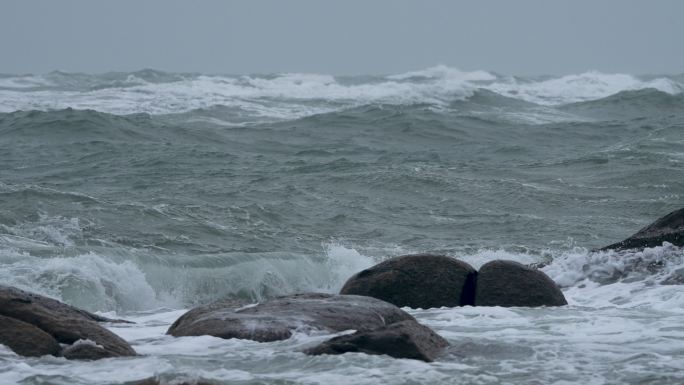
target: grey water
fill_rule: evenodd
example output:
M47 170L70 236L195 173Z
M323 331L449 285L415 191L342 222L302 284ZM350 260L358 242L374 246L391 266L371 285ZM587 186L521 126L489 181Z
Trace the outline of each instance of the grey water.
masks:
M656 218L683 206L684 186L684 76L587 73L557 77L517 77L438 66L421 71L384 76L338 77L314 74L231 75L165 73L153 70L93 75L55 72L43 75L0 75L0 281L95 311L126 316L139 322L137 327L111 326L145 356L76 364L48 358L24 360L0 349L0 383L122 383L157 375L167 379L198 378L228 383L501 383L523 384L682 383L684 376L684 295L680 286L660 284L684 266L683 251L669 244L639 253L591 253L592 249L623 239ZM353 354L340 357L306 357L299 348L325 336L297 336L285 342L263 344L198 337L175 340L162 334L183 309L230 295L257 300L303 291L335 291L355 272L388 257L415 252L445 253L477 265L496 258L549 263L545 270L563 288L570 305L563 309L473 308L411 310L412 314L447 338L453 346L446 358L430 364ZM655 272L641 268L643 261L660 262L663 268Z

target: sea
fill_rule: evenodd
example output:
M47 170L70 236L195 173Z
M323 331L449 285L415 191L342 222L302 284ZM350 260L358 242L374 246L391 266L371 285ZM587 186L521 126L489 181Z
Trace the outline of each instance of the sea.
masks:
M623 239L662 216L684 206L684 75L642 75L589 72L559 76L517 76L485 71L465 71L442 65L422 70L378 76L342 76L302 73L224 75L143 70L137 72L17 74L0 74L0 282L54 298L106 316L130 319L136 324L111 324L106 327L130 342L141 356L86 362L53 357L22 358L0 345L0 384L125 384L152 377L167 383L205 381L220 384L554 384L683 384L684 380L684 250L668 243L640 251L594 251ZM298 333L286 341L265 343L205 336L175 338L164 334L172 322L190 308L225 297L262 301L281 295L304 292L337 292L352 274L393 256L425 252L445 254L477 266L498 258L538 264L561 287L570 305L546 308L473 307L404 309L447 339L452 346L434 363L354 353L337 356L307 356L300 351L330 337L326 332Z

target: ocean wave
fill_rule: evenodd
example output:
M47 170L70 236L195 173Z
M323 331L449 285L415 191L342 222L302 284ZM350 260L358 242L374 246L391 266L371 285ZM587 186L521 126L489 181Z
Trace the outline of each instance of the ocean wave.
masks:
M79 143L101 140L135 141L148 140L152 137L149 133L157 124L151 120L148 114L139 114L120 116L93 110L76 110L69 108L60 110L50 111L33 110L29 111L18 111L4 114L0 113L0 133L6 138L23 139L22 142L29 142L36 143L43 142L53 144L62 142Z
M684 86L676 81L665 77L647 80L642 80L632 75L624 74L607 74L595 71L591 71L580 74L540 80L532 80L509 77L491 84L488 89L506 96L517 98L541 105L558 105L600 99L624 91L637 90L651 88L670 94L678 94L684 90Z
M320 255L277 252L194 255L192 261L175 260L172 255L150 254L151 250L130 248L76 247L74 241L82 237L81 226L74 218L42 217L35 226L2 226L0 238L0 279L6 284L41 293L93 311L139 311L163 307L182 308L228 296L256 300L300 292L337 292L349 277L383 259L409 252L391 247L376 249L373 254L386 256L374 259L352 247L333 242L324 244ZM486 262L497 259L513 260L526 264L544 262L543 271L556 281L576 304L599 307L606 303L626 306L642 304L639 292L651 291L672 293L670 289L656 289L661 285L684 285L684 250L669 244L639 251L611 251L593 252L580 247L532 250L482 249L471 252L450 254L478 268ZM630 295L602 287L611 286L630 289ZM603 293L610 298L597 296L594 292ZM594 304L585 298L593 298Z
M643 118L665 114L680 113L684 110L684 93L670 93L654 88L642 88L644 89L622 91L599 99L568 104L559 107L560 110L577 115L599 118L604 120L611 119L619 120Z
M161 255L154 256L145 251L132 249L115 251L104 248L80 252L84 248L75 248L64 231L52 227L25 232L26 237L0 235L0 280L5 284L46 295L92 311L114 311L118 312L139 311L164 307L179 308L212 301L224 297L238 297L256 301L276 296L301 292L338 292L349 276L373 264L372 258L359 254L356 250L334 243L324 245L323 253L317 256L297 255L290 253L269 253L225 255L195 255L191 264L175 262Z
M673 77L643 79L627 74L608 74L593 72L558 77L526 78L496 75L485 71L463 71L443 65L422 70L386 76L366 77L336 77L331 75L292 73L269 75L247 75L239 76L166 73L152 70L145 70L129 73L113 73L98 75L72 74L57 72L46 75L29 75L0 78L0 112L27 110L89 109L120 115L136 113L146 113L158 115L180 113L219 106L241 110L242 118L252 121L287 120L371 104L389 104L396 105L427 104L444 107L455 101L465 100L474 96L477 90L487 90L509 98L545 106L553 106L598 99L624 91L652 88L670 94L682 93L684 86Z

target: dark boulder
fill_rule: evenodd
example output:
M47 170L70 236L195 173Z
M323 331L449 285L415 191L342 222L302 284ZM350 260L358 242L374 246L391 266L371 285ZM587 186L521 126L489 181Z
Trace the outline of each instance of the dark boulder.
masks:
M58 342L51 336L42 330L28 323L12 318L0 315L0 344L5 345L19 355L26 356L32 356L55 355L59 352L61 348Z
M31 303L44 309L48 310L52 313L65 318L73 318L84 319L99 322L122 323L132 323L129 321L118 319L112 319L100 316L72 306L68 305L57 300L33 293L27 292L11 286L0 285L0 303L7 300Z
M71 344L79 340L89 340L101 346L113 356L131 356L137 354L128 343L96 322L98 320L109 320L48 298L23 291L12 287L0 286L0 315L14 318L33 325L47 333L61 343Z
M392 258L360 272L350 278L341 289L341 294L363 295L380 299L401 307L422 308L447 307L473 305L477 272L468 264L447 256L424 254L417 254Z
M181 316L169 329L166 333L177 337L207 335L228 339L233 338L253 340L263 342L281 340L289 338L295 330L303 330L312 329L336 332L353 329L365 331L405 320L413 320L412 316L393 305L373 298L360 296L311 293L280 297L260 304L243 306L240 302L225 300L193 309Z
M557 306L568 305L562 292L553 280L541 271L529 267L513 261L501 260L496 260L487 263L481 267L478 273L477 286L475 301L476 306L532 307L545 306Z
M604 247L599 250L615 250L638 249L648 248L662 245L663 242L668 242L678 246L684 246L684 208L672 212L657 220L651 224L643 228L633 235L622 241Z
M358 331L352 334L335 337L304 352L310 355L335 354L343 354L349 352L359 352L368 354L387 355L397 358L405 358L421 360L428 362L433 361L445 347L449 345L447 341L429 328L412 320L407 320L368 331Z

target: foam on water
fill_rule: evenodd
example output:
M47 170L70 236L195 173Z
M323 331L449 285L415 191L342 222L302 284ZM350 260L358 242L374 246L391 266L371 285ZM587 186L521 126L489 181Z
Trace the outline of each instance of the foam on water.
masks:
M147 113L152 114L169 114L220 106L240 109L253 122L294 119L317 114L342 110L368 104L392 104L397 105L426 104L445 106L451 101L468 99L476 89L485 89L510 97L548 106L598 99L623 91L653 88L672 94L681 93L684 87L674 79L665 77L645 80L626 74L604 74L595 71L540 80L495 75L484 71L466 72L444 66L436 66L425 70L361 80L346 80L329 75L289 73L269 76L175 75L159 73L149 81L132 73L119 80L109 80L110 74L103 75L104 81L91 76L84 79L85 75L60 73L48 79L43 75L0 78L0 112L37 109L44 110L71 108L89 109L116 114Z
M166 83L149 83L124 87L78 90L37 90L28 92L15 89L0 89L0 112L35 109L43 110L71 108L80 109L90 109L117 114L142 113L159 114L178 113L220 105L239 108L255 117L285 119L292 119L372 103L403 104L428 103L444 103L450 100L467 98L475 88L466 77L438 79L425 83L417 83L389 80L357 84L342 84L330 75L302 74L283 74L272 77L247 76L235 77L202 75ZM320 101L318 105L309 102Z
M439 65L422 70L405 72L400 74L390 75L385 78L395 80L409 80L414 78L438 79L442 80L447 79L458 82L492 81L497 79L497 77L491 73L484 71L478 71L466 72L450 67L443 65Z
M131 343L142 356L133 358L102 360L91 363L66 360L52 357L19 358L7 349L0 349L0 383L34 383L41 380L56 384L120 383L154 377L167 381L198 380L252 384L268 382L312 384L334 383L345 384L371 384L381 382L402 384L421 383L450 384L554 384L575 383L602 384L677 383L684 379L681 369L681 355L684 351L684 328L679 321L684 314L684 295L680 286L649 284L649 278L632 281L628 278L603 284L591 280L591 271L604 265L601 258L608 258L620 265L617 253L591 253L577 249L569 251L545 268L556 279L564 280L568 270L585 274L576 284L563 290L571 305L559 308L520 308L476 307L406 310L449 340L452 346L441 361L430 363L361 354L309 357L300 352L335 335L321 332L310 334L297 333L289 340L267 343L239 340L225 340L208 336L175 338L164 334L170 325L184 310L126 313L136 324L113 324L108 327ZM672 258L668 271L682 267L681 249L666 245L641 252L641 257L654 261ZM531 255L500 251L482 251L465 258L476 264L491 258L507 258L527 262ZM341 246L329 246L334 252L358 258L358 252Z
M69 257L55 257L47 258L35 257L9 249L2 249L0 253L0 281L6 284L66 301L76 306L96 310L138 310L156 308L164 305L168 306L179 305L175 303L163 303L153 288L148 284L144 273L132 261L115 262L107 258L91 253Z
M37 221L8 226L2 225L0 236L0 282L52 297L92 311L115 311L124 312L210 302L218 298L229 296L261 300L274 296L303 292L337 292L349 276L373 264L374 260L338 243L324 243L321 255L298 255L290 253L261 253L254 255L197 256L191 265L164 262L169 256L154 255L145 250L97 248L97 253L74 243L83 235L77 219L41 215Z
M440 66L398 75L358 77L300 74L233 76L165 73L156 71L95 75L56 73L38 76L0 76L0 109L88 108L119 114L142 112L164 116L122 116L75 110L0 114L0 180L0 279L2 283L44 294L83 308L138 322L106 326L130 341L143 356L80 363L53 357L21 358L0 346L0 384L111 384L157 376L165 380L204 379L228 383L414 383L522 384L683 383L684 331L684 252L669 244L637 252L593 252L581 246L599 246L622 238L681 205L681 95L681 76L643 77L592 72L560 77L513 78L480 71L467 72ZM570 306L550 309L464 307L408 311L451 341L453 347L441 361L426 363L359 354L307 357L300 350L330 337L326 333L298 334L285 341L265 343L204 337L172 338L163 333L187 308L226 296L260 300L283 294L310 291L337 292L349 276L387 257L431 250L454 255L478 267L494 258L546 264L542 269L562 287ZM290 122L279 122L322 113L333 113ZM622 92L650 87L661 91Z
M253 255L239 255L219 265L213 263L206 266L173 266L161 264L145 264L140 268L145 272L147 280L164 297L176 298L182 303L191 304L204 303L228 296L245 298L257 301L277 296L303 292L337 292L351 275L373 264L373 259L360 254L355 250L336 244L326 244L321 255L294 255L290 253L260 253Z
M576 75L570 75L538 81L521 80L511 77L502 79L488 86L487 88L503 95L512 97L543 105L554 105L594 100L602 98L624 91L652 88L671 94L681 93L684 89L682 84L664 77L645 81L628 74L606 74L595 71L591 71Z
M394 383L477 384L517 383L522 384L581 382L590 384L659 382L674 383L684 379L678 361L684 351L684 328L679 321L684 314L684 294L679 285L661 285L661 281L684 268L684 254L680 248L667 244L638 252L591 252L582 248L528 252L483 249L461 257L477 267L492 259L510 259L525 263L537 262L551 254L555 257L543 270L563 287L570 306L545 309L478 307L406 310L449 340L452 346L441 361L429 363L358 354L310 357L300 352L334 335L326 333L296 334L288 340L270 343L223 339L206 336L176 338L165 335L167 329L185 310L141 310L164 306L177 308L179 304L161 303L155 276L131 261L117 263L92 253L68 258L38 258L6 247L2 249L0 279L4 282L92 308L96 302L88 297L114 298L128 310L122 315L137 323L107 325L130 343L142 356L91 362L69 361L56 357L20 358L6 348L0 348L0 383L113 384L156 377L165 381L198 380L252 384L268 382L315 384L329 383L352 384ZM294 260L286 258L262 259L215 270L229 286L211 288L214 298L202 297L202 303L239 290L256 290L254 282L270 284L271 295L302 291L337 291L346 278L377 261L337 242L323 245L325 257L320 261L304 258ZM212 268L197 268L194 275L183 277L181 271L157 266L161 272L174 276L177 283L189 278L197 284L212 282ZM403 253L394 246L386 249L385 254ZM43 242L62 242L63 234ZM61 219L67 230L73 221ZM316 278L304 282L296 275ZM279 276L275 281L264 278L270 274ZM55 222L57 218L43 217L44 222ZM110 311L106 316L115 317L121 315ZM76 282L77 294L69 289Z

